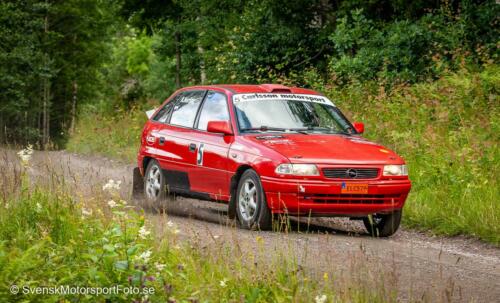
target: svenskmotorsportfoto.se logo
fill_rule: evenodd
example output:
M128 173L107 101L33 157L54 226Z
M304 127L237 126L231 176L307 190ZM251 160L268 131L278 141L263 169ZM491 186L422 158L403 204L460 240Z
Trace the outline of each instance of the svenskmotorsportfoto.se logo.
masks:
M138 287L117 285L106 287L95 287L73 286L66 285L52 286L24 286L12 285L10 288L10 293L14 295L21 294L26 295L30 294L41 295L96 295L94 296L119 294L132 295L153 295L156 290L152 287Z
M19 292L19 287L16 285L12 285L10 288L10 292L13 294L18 294Z

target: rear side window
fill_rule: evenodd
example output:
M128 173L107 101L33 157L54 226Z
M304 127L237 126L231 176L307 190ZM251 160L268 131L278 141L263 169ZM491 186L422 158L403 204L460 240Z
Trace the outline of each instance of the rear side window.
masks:
M178 94L178 95L173 98L173 99L163 106L153 118L154 121L157 121L163 123L167 123L168 121L168 117L169 117L176 102L180 98L182 94Z
M226 96L221 93L210 91L207 95L202 107L197 128L201 130L206 130L209 121L229 121L229 115L227 105Z
M193 126L199 106L204 96L205 91L189 91L181 94L179 100L176 101L173 107L173 112L170 120L170 124L175 125L186 127L193 127Z

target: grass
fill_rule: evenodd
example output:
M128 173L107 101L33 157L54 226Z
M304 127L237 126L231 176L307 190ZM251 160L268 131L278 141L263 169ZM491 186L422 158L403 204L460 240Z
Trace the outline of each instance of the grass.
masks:
M80 116L77 127L68 142L66 147L68 150L84 154L99 154L132 162L136 161L137 152L140 145L140 135L147 118L144 112L140 109L133 109L129 111L119 111L112 114L104 114L97 108L88 106Z
M364 121L366 125L366 136L391 148L403 156L408 164L413 187L405 208L404 225L445 235L470 235L495 244L500 244L500 205L499 201L500 151L498 147L500 136L500 102L498 94L500 90L500 70L496 65L480 73L470 73L465 71L445 77L435 82L395 88L389 92L377 85L367 85L339 91L327 90L332 99L354 120Z
M464 70L455 74L448 75L434 82L395 87L388 91L376 83L366 83L339 89L321 83L314 86L325 93L353 120L366 122L366 137L393 149L405 158L409 166L413 187L406 205L403 222L405 226L448 236L461 235L472 236L494 244L500 244L500 205L499 200L500 152L498 146L500 135L500 103L498 95L500 88L500 68L494 64L480 73ZM140 130L145 119L144 112L137 110L116 115L104 115L96 111L81 115L76 131L69 141L67 148L75 152L96 153L127 160L134 161L139 144Z
M206 243L180 241L177 225L167 221L165 232L157 234L154 227L145 219L144 212L128 205L114 189L93 192L93 196L79 199L77 194L71 193L63 182L52 173L46 175L54 180L45 180L47 185L36 184L36 179L30 180L27 169L17 169L0 165L0 172L7 177L0 180L1 185L20 183L19 187L3 186L0 201L0 302L291 302L380 302L395 301L394 294L378 287L374 288L351 284L341 291L334 289L333 284L312 279L297 267L296 260L286 257L273 259L269 262L247 262L252 259L253 252L245 251L235 255L222 243L214 249L206 250ZM135 294L115 293L98 295L52 295L32 293L12 294L9 289L16 284L20 289L64 285L75 287L135 287L149 294ZM326 301L316 300L324 296Z

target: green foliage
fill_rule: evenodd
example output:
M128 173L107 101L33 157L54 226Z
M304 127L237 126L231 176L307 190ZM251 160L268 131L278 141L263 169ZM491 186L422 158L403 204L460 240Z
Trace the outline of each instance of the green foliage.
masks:
M109 101L120 108L128 109L147 99L163 100L180 86L216 83L292 82L300 86L308 83L313 70L318 81L343 85L363 81L378 80L388 87L397 83L429 81L464 67L477 70L498 62L498 17L500 6L494 1L399 1L347 1L295 0L286 2L245 0L233 1L198 0L160 1L107 1L97 0L39 1L3 1L0 5L0 121L0 142L34 142L48 148L50 140L62 146L81 104Z
M86 102L99 96L101 80L99 69L108 55L106 42L116 23L113 16L117 9L116 3L112 1L86 0L84 1L3 1L0 5L0 74L0 142L20 143L25 142L39 143L40 141L55 140L65 133L71 124L73 115L73 101ZM45 126L44 119L48 121Z
M418 229L427 230L440 234L453 235L463 234L474 236L493 243L500 243L500 206L498 202L499 190L498 178L500 174L499 129L499 114L500 71L498 66L492 66L480 73L470 73L464 70L431 83L395 87L387 93L381 84L366 83L341 89L322 88L353 120L366 122L366 136L393 149L405 158L408 164L413 187L405 207L404 224Z
M450 70L456 70L466 64L488 63L497 56L493 45L474 51L475 45L466 39L472 29L468 23L466 14L449 16L444 8L433 14L429 13L414 21L404 20L382 23L366 18L362 10L354 10L350 16L345 16L339 19L335 31L329 36L335 51L330 61L330 69L334 80L338 83L343 84L354 81L365 81L375 79L390 83L407 82L414 82L437 78ZM474 52L482 52L481 55L470 56Z
M269 265L253 262L255 251L243 252L237 258L225 245L214 240L214 247L207 253L206 243L201 244L179 245L179 229L175 223L167 222L166 227L161 234L156 234L142 212L137 212L117 195L113 188L91 197L92 203L87 203L71 198L64 189L64 184L50 191L36 186L28 190L29 179L23 174L23 190L17 195L13 195L0 202L0 301L5 302L173 302L231 302L243 300L247 302L311 302L317 296L325 295L331 301L368 302L392 302L396 299L380 288L369 289L359 285L349 285L345 291L336 293L332 285L313 281L301 270L297 270L297 265L293 260L283 259L271 260ZM134 287L143 294L115 291L95 295L22 293L26 287L54 287L58 286L126 289ZM12 285L18 285L20 294L12 294L9 290ZM262 244L255 248L262 252L265 248ZM104 203L106 197L114 200Z

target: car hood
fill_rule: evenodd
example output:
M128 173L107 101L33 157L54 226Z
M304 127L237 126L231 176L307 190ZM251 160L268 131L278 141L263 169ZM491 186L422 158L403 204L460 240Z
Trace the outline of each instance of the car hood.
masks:
M267 134L251 136L251 140L272 149L286 157L293 163L339 164L399 164L404 161L396 154L392 151L376 143L370 141L358 136L354 136L325 134L299 134L269 135Z

